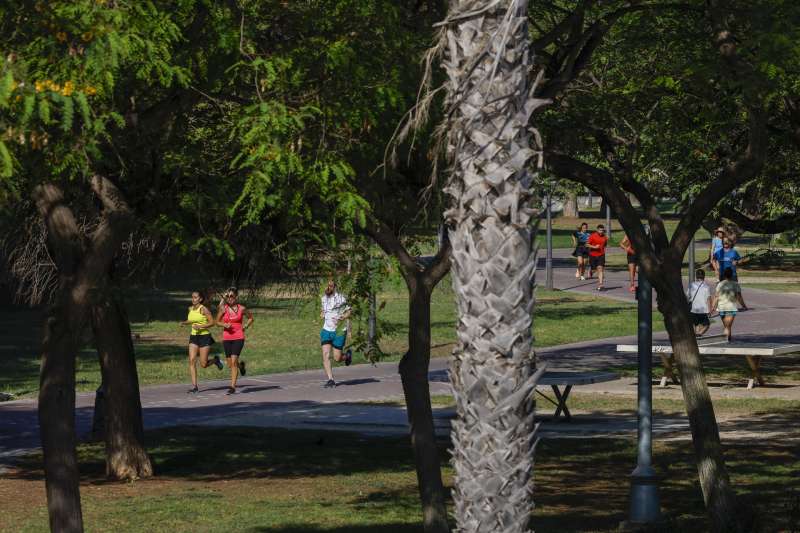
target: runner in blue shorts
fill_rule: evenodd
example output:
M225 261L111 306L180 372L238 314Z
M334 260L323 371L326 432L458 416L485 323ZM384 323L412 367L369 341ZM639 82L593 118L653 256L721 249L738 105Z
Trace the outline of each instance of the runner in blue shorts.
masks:
M347 321L351 311L344 296L336 291L336 285L334 281L330 280L321 299L321 312L320 317L324 322L320 334L323 366L327 379L324 388L331 388L336 386L332 373L332 367L330 359L331 351L333 351L333 357L336 362L344 362L348 367L351 363L353 357L349 350L344 355L342 351L347 338Z

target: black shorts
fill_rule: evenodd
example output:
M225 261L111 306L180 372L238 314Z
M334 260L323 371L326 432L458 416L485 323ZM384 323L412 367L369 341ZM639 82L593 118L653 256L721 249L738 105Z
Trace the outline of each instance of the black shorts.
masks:
M589 255L589 249L583 244L578 244L573 252L573 257L588 257Z
M629 265L632 264L637 264L638 262L638 256L635 254L627 254L627 262Z
M690 312L691 316L692 322L694 326L702 325L706 326L710 325L710 321L707 313L698 313Z
M591 269L596 269L599 267L605 267L605 254L600 256L589 256L589 262Z
M207 347L213 345L215 341L214 340L211 334L202 334L200 335L190 335L189 340L189 344L193 344L199 347Z
M240 339L236 340L224 340L223 345L226 357L240 356L243 349L244 343L244 339Z

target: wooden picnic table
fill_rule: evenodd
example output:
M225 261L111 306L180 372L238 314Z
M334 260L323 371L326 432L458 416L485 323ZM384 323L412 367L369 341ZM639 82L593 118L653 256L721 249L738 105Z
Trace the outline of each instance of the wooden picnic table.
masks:
M566 403L573 386L585 385L595 383L607 382L620 379L619 375L611 372L589 371L546 371L539 379L536 391L537 393L555 406L554 419L558 419L562 415L567 422L571 419L571 415L567 407ZM542 385L551 387L556 398L555 401L537 388Z
M765 385L765 381L761 372L762 357L766 357L796 353L800 353L800 344L746 342L740 341L727 342L720 334L698 339L698 347L701 355L717 355L744 356L751 374L747 385L748 390L754 388L757 383L760 387ZM652 351L660 355L664 368L664 374L661 379L660 386L665 387L668 379L675 383L679 383L675 373L675 363L672 347L667 340L665 343L653 344ZM633 344L629 345L617 345L617 352L634 353L638 351L638 345Z

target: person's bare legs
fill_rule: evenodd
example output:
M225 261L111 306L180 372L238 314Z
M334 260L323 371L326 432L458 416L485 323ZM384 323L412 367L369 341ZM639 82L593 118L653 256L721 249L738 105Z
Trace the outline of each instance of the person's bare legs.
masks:
M332 348L332 344L322 344L322 357L323 367L328 380L333 380L331 364L330 357L330 353Z
M730 342L732 338L732 326L736 316L731 315L727 315L723 317L722 316L722 320L724 328L724 334L726 335L726 339Z
M705 324L697 324L699 325L695 326L695 331L697 336L702 336L709 330L710 326L711 325Z
M199 353L200 365L202 368L206 368L214 363L209 362L209 357L211 346L207 346L199 348Z
M239 367L238 362L239 356L235 355L230 356L226 358L226 362L230 369L231 373L231 383L230 387L234 389L236 388L239 371Z
M585 263L585 259L582 255L578 255L577 260L578 267L577 268L579 276L580 277L585 277L586 266Z
M198 351L198 346L194 344L189 344L189 367L192 384L194 388L197 388L197 370L196 366Z
M344 356L341 348L339 348L333 347L333 357L336 362L341 362L344 360Z
M635 288L636 270L637 266L636 263L630 263L629 262L628 267L630 286L631 292Z
M598 290L603 288L604 284L604 266L600 265L598 265L596 271L597 269L598 275Z

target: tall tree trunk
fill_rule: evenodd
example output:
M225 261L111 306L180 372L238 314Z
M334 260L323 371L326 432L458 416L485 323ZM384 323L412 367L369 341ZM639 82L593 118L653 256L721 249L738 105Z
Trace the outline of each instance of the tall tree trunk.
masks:
M72 313L81 311L72 309L69 305L68 289L64 288L56 304L49 313L45 327L42 349L40 384L38 399L38 418L43 451L46 489L50 527L52 532L67 533L78 533L83 531L79 484L79 474L76 450L75 423L75 359L78 349L77 337L70 327Z
M570 193L565 197L564 210L564 217L570 217L575 218L579 217L578 197L577 193Z
M690 319L679 271L670 273L664 278L669 281L669 286L663 286L657 291L659 309L662 313L681 377L681 387L689 419L699 479L710 522L715 533L748 531L747 514L737 502L725 465L718 426L703 369L696 338Z
M422 280L417 279L408 284L409 296L409 348L399 364L399 368L406 402L412 445L414 451L417 476L423 509L424 529L426 533L445 533L449 531L444 496L445 492L442 480L439 453L436 441L428 377L430 358L430 314L431 292Z
M106 475L112 479L129 480L151 476L153 472L151 461L145 449L142 415L137 368L129 323L124 307L110 291L104 291L103 296L94 303L91 310L92 326L97 347L104 386L105 440L106 448Z
M452 197L453 207L446 212L452 246L452 270L458 310L457 343L452 364L452 377L458 417L453 426L454 502L458 532L527 532L533 507L534 389L538 378L532 346L533 278L535 263L533 212L529 193L532 179L529 161L538 155L531 147L536 138L527 124L532 112L544 102L533 98L529 78L533 66L528 55L530 46L527 24L527 0L484 1L453 0L445 24L447 51L444 63L448 76L448 157L454 166L445 191Z

